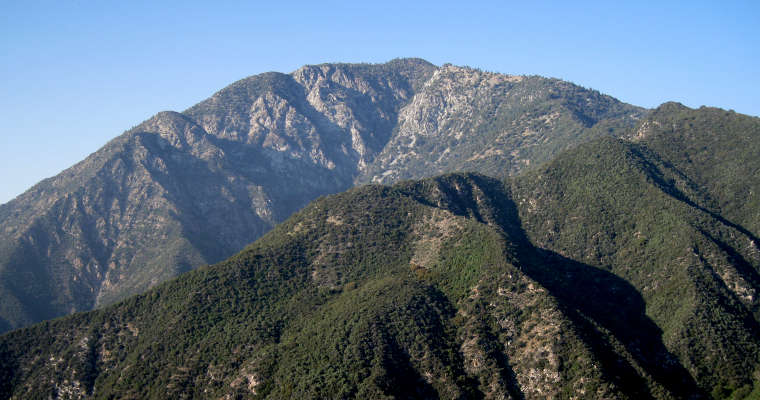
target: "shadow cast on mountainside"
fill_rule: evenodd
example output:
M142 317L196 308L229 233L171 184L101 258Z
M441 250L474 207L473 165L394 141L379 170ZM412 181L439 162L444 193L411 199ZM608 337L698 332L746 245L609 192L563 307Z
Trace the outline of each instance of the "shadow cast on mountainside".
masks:
M523 229L518 210L507 189L495 179L479 175L468 175L464 178L455 176L439 178L441 197L437 199L429 198L417 198L423 203L445 208L458 215L469 217L498 228L510 244L523 273L543 286L560 303L560 307L577 328L582 339L602 365L601 372L608 380L627 392L642 398L655 397L647 383L649 377L678 398L705 397L688 371L667 348L662 340L663 333L659 326L646 315L646 303L639 291L626 280L612 273L534 246Z
M676 185L666 179L660 167L649 161L640 149L634 148L635 153L644 161L648 172L653 184L665 194L717 222L720 228L728 230L734 238L734 230L745 236L752 247L760 245L760 240L753 232L741 225L727 219L714 210L699 204L699 196L703 197L703 203L710 203L710 194L704 190L695 198L690 196ZM731 264L743 279L747 281L754 288L760 287L760 273L757 268L737 247L721 239L719 232L707 225L694 225L695 229L728 256ZM755 305L746 307L753 318L746 318L747 332L760 332L760 308ZM665 168L673 171L691 187L696 188L700 186L689 178L686 174L670 162L660 158ZM717 281L722 283L729 293L735 291L728 287L723 278L718 278ZM742 299L734 292L734 297L738 303L743 303Z
M667 348L662 340L663 331L646 315L646 303L637 289L624 279L610 272L570 259L552 251L533 246L522 227L516 205L509 198L505 215L514 217L507 220L500 218L502 227L512 241L517 244L516 251L523 272L538 282L559 300L567 315L579 329L582 338L603 365L602 372L607 378L626 391L648 398L653 396L644 377L637 367L659 384L678 397L705 396L699 390L696 382L689 372ZM615 340L620 342L631 359L620 354L614 347Z
M392 340L386 343L389 355L382 362L386 371L390 373L378 379L378 385L385 395L391 396L398 399L431 399L440 397L435 389L417 370L414 366L410 357L395 341Z
M652 396L644 378L636 367L640 368L655 381L677 396L685 398L695 395L701 395L693 378L686 369L666 347L662 340L662 330L645 314L646 304L638 291L630 283L611 273L573 260L547 250L532 247L521 249L520 256L523 272L546 288L563 306L567 315L579 328L580 335L603 365L602 371L612 381L627 392L646 397ZM632 359L623 356L614 347L614 340L619 341Z
M700 229L700 233L712 242L731 259L731 265L741 274L744 279L748 280L753 287L760 287L760 275L753 265L741 254L733 247L705 230ZM749 239L756 243L755 239ZM760 330L755 330L756 333ZM723 279L720 280L722 283Z
M685 204L690 207L701 211L725 226L733 229L748 237L755 245L760 244L760 239L752 232L741 225L727 219L717 212L706 207L700 204L672 183L667 181L660 170L660 168L646 158L640 150L634 148L635 153L646 163L646 170L651 173L649 176L656 187L669 196ZM690 179L687 175L674 165L667 160L659 159L663 163L664 167L671 170L686 181L687 185L694 187L700 186ZM753 278L756 282L760 283L760 276L756 271L752 270ZM704 192L699 195L709 200L711 194Z
M498 369L499 376L504 383L506 389L513 400L524 400L525 396L519 385L515 371L510 363L510 361L506 354L502 351L500 351L500 346L493 346L490 350L486 350L488 356L494 360ZM482 327L480 332L483 338L486 343L500 343L498 336L496 333L486 327Z
M452 209L456 212L499 227L507 239L515 245L513 249L523 272L546 288L560 303L566 314L579 329L582 338L603 365L602 372L609 380L630 393L636 393L645 398L654 396L646 383L645 374L678 397L704 396L688 371L666 347L662 340L663 331L646 315L646 303L637 289L624 279L610 272L568 258L554 252L536 247L531 243L522 225L517 207L510 194L495 188L493 179L482 176L471 176L472 180L483 190L491 203L486 205L490 211L486 213L478 212L479 205L467 200ZM624 356L614 349L617 340L630 356Z
M12 394L14 385L18 374L20 364L19 357L8 349L8 340L3 340L0 344L0 398L10 398Z
M496 371L510 397L515 400L524 400L525 396L519 386L516 373L507 356L502 350L502 345L482 346L481 348L487 359L492 360L496 366ZM466 377L459 383L472 390L460 398L477 399L487 398L482 387L477 390L473 390L480 385L474 377L467 374L463 367L465 362L460 348L440 349L446 351L455 359L451 367L460 377ZM484 343L501 343L498 337L498 333L482 319L477 319L475 330ZM448 306L448 317L452 318L457 313L456 308L449 298L436 287L430 286L431 295L439 302ZM452 338L448 338L449 343L457 342Z

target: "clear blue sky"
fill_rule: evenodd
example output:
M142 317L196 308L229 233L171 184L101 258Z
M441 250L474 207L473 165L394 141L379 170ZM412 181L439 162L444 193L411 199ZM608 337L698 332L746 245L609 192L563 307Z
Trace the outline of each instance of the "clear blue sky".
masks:
M184 110L237 79L267 71L291 72L304 64L328 62L384 62L397 57L421 57L439 65L447 62L512 74L537 74L565 79L640 106L651 107L672 99L693 107L709 105L760 116L760 1L655 1L545 2L384 1L380 2L342 1L219 1L142 1L4 0L0 8L0 203L6 202L45 177L53 176L91 153L116 136L161 110Z

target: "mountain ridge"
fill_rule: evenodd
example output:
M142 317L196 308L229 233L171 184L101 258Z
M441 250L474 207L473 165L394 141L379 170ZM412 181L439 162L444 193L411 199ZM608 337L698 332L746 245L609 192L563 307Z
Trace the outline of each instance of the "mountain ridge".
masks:
M744 297L734 282L756 291L759 285L752 277L760 265L742 246L742 234L696 206L698 192L676 193L678 174L656 153L641 145L615 139L600 139L567 152L534 172L503 181L477 174L450 174L420 181L403 181L393 186L367 185L316 200L228 261L194 270L138 296L99 310L66 317L0 336L1 393L10 398L46 393L68 393L83 398L108 396L158 398L167 396L265 398L295 397L538 398L579 395L600 398L742 398L760 390L760 331L755 299Z
M0 329L5 330L71 312L104 305L200 265L220 261L252 241L318 196L343 191L361 182L381 177L387 181L397 179L376 168L378 156L398 132L397 121L412 100L421 119L435 114L436 103L419 96L435 73L443 68L456 73L438 73L437 82L458 83L462 89L486 76L520 87L513 77L452 66L438 67L419 59L398 59L385 64L326 64L303 67L290 74L267 73L239 80L182 113L163 112L139 124L77 164L0 207L0 277ZM545 159L564 148L597 137L602 126L610 125L603 133L619 132L635 120L616 111L589 129L581 123L562 144L545 147L533 140L531 153L521 159ZM514 132L520 132L548 113L571 112L546 103L547 95L529 101L521 107L534 115L522 120L496 108L494 116L504 115L502 124L483 130L492 136L514 121ZM519 145L509 142L496 149L506 157L490 157L487 162L451 163L444 171L465 168L490 172ZM478 92L469 88L435 96L469 110ZM427 142L444 149L450 137L461 133L447 129L428 131ZM393 165L423 177L445 172L436 167L422 168L398 160ZM562 82L577 104L589 91ZM619 108L641 116L645 111L605 98ZM536 79L544 93L559 81ZM556 128L535 126L549 136ZM452 151L470 155L471 146L456 150ZM564 92L557 91L555 101L561 101ZM519 164L503 175L519 171ZM599 116L606 115L602 106Z

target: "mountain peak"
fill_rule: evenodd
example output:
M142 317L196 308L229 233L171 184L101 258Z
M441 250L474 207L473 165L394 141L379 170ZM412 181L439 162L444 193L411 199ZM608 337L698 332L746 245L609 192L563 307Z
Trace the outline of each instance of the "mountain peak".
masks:
M302 67L290 74L268 72L236 81L184 112L161 112L120 136L82 162L39 185L0 210L7 251L0 253L0 277L14 285L0 285L0 298L19 305L0 317L14 319L8 326L17 326L53 315L86 309L150 287L158 282L199 265L223 259L320 195L343 191L361 182L395 182L401 179L430 177L445 172L468 170L504 177L546 160L559 151L598 136L593 124L606 121L612 125L605 133L627 126L631 117L644 111L556 81L491 73L465 67L438 67L422 59L402 58L380 64L325 64ZM32 286L43 281L41 292L57 293L55 298L27 295L23 288ZM583 110L570 109L567 104L584 104ZM19 273L34 267L35 275Z
M712 108L692 109L670 102L651 112L568 82L536 76L514 76L449 65L437 67L421 59L396 59L383 64L322 64L302 67L290 74L268 72L237 81L184 112L159 112L77 164L0 207L0 331L71 313L111 305L0 336L0 398L35 398L64 393L77 397L268 398L543 398L575 393L597 398L738 398L757 395L760 352L760 173L760 119Z
M689 110L690 108L686 106L679 102L671 101L663 103L653 110L653 113L657 114L658 113L672 113L676 112Z

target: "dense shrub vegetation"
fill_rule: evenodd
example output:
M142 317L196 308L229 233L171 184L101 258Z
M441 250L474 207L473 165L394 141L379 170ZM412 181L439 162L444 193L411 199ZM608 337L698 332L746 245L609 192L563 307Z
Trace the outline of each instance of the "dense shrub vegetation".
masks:
M754 177L747 179L748 190L733 173L753 174L759 161L737 149L742 165L711 161L699 142L708 131L682 125L691 117L752 149L745 137L755 138L757 121L714 110L689 110L667 104L630 133L636 143L608 137L585 144L526 174L503 181L476 174L452 174L390 186L368 185L317 200L238 254L219 264L203 267L110 307L38 324L0 336L0 396L4 398L430 398L760 398L760 268L754 198L740 196L756 189ZM728 145L711 144L721 159L733 155Z

